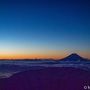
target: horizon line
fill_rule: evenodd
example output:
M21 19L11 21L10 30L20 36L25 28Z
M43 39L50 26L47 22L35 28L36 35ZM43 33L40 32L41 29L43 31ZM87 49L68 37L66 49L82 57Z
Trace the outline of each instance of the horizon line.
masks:
M76 53L71 53L71 54L64 56L66 57L58 58L52 58L54 57L46 58L36 58L38 57L34 58L0 58L0 60L60 60L69 56L73 54L76 54L81 57L85 59L86 59L90 60L90 58L85 57L80 55Z

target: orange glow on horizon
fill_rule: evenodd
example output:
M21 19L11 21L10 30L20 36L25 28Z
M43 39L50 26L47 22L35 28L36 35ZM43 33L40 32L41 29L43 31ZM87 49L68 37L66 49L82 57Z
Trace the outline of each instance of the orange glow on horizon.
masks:
M16 54L18 53L11 53L13 54L9 53L7 54L5 53L1 54L0 52L0 59L51 59L49 58L56 59L60 59L66 57L71 54L71 53L63 51L55 51L51 50L47 52L44 52L40 53L42 52L37 53L33 53L31 54L27 53L23 54L25 53L19 54L20 53ZM78 54L82 57L90 59L90 52L76 51L77 53Z
M58 55L43 55L35 54L31 55L27 54L29 55L21 54L14 54L12 55L0 55L0 59L51 59L49 58L56 59L60 59L65 57L69 55L70 54ZM82 54L78 54L82 56L83 55L83 57L87 58L89 58L90 60L90 56L89 55ZM86 56L87 56L88 57L86 57Z
M51 56L47 55L49 56L45 55L38 55L40 54L36 55L26 55L20 54L22 55L18 54L20 55L16 54L18 55L0 55L0 59L49 59L50 58L55 59L59 59L65 57L63 56Z

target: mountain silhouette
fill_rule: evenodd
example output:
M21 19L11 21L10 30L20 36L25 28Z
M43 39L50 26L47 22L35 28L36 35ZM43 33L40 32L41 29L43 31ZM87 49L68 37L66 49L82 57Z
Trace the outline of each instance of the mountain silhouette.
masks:
M69 61L84 61L89 60L82 57L75 53L72 53L72 54L60 60Z

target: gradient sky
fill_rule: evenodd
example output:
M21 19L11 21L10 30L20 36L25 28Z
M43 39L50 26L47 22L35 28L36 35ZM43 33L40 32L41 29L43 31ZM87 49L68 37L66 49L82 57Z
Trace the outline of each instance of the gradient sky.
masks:
M83 56L89 58L90 58L90 0L0 0L0 58L61 58L71 53L78 53Z

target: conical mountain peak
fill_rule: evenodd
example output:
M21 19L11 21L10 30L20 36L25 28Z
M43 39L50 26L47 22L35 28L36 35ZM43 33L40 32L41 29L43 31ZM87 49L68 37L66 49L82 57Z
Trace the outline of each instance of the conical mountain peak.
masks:
M67 57L79 58L83 58L76 53L72 53L72 54Z
M83 58L77 54L76 53L72 53L72 54L63 59L64 60L74 61L78 61L83 60Z

